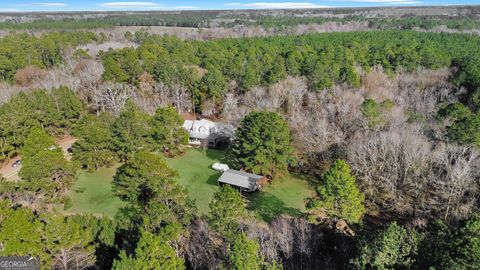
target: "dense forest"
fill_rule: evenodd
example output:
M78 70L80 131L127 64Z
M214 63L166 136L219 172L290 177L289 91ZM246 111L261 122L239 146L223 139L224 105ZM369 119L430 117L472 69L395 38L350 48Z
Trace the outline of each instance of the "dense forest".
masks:
M160 16L156 15L138 15L116 16L109 16L105 18L97 18L81 19L77 20L73 19L63 19L59 20L51 19L41 19L30 22L21 23L9 22L4 22L0 23L0 29L21 30L42 30L49 29L53 30L78 29L92 29L111 28L117 26L165 26L188 27L208 27L209 17L200 15L196 16L180 15L176 14L174 15L164 15Z
M276 28L278 29L300 25L335 23L344 24L356 22L364 22L368 23L368 27L372 29L400 29L407 30L418 29L431 30L442 25L450 29L461 30L459 31L478 29L480 28L480 24L479 20L473 17L425 16L408 16L396 18L386 18L382 17L376 18L367 18L363 16L330 17L284 17L261 16L250 18L237 18L233 17L234 22L219 22L222 27L232 27L240 25L251 26L261 26L267 28Z
M430 30L443 27L452 30L463 31L480 29L480 22L478 16L478 9L473 6L465 9L460 6L442 9L437 7L422 7L398 9L367 8L359 10L338 8L334 9L306 11L302 10L289 10L239 11L194 11L148 12L150 11L125 13L113 12L93 12L89 14L61 13L44 16L40 15L25 19L20 16L13 16L0 22L0 30L25 30L29 31L42 30L62 30L105 29L127 26L138 26L149 27L154 26L200 28L226 28L259 27L266 29L276 29L279 33L285 28L300 26L331 24L365 24L367 29L378 30L394 29L411 30L415 29Z
M0 38L0 161L3 170L11 169L14 160L22 160L17 175L0 175L0 256L39 255L44 269L480 269L480 37L475 34L421 32L408 30L416 27L427 29L450 23L449 29L477 29L478 21L467 19L435 19L422 17L388 18L369 21L377 31L200 40L183 40L174 36L153 34L147 30L124 32L125 46L109 47L111 35L107 27L121 25L151 25L205 27L206 18L133 16L120 18L53 21L13 24L15 29L70 29L39 34L12 33ZM234 127L233 140L221 149L207 149L189 146L189 132L182 127L186 118L206 119ZM264 176L268 184L255 194L242 193L228 185L217 186L219 174L202 165L199 158L225 163L234 168ZM103 197L113 196L119 205L109 216L106 209L83 212L78 199L91 191L78 183L92 175L100 175L92 188L102 189L100 181L107 181L105 191L87 203L103 208ZM294 19L278 17L252 22L267 27L321 23L323 19ZM62 137L74 138L70 147L64 148L60 142ZM105 28L94 32L72 30L86 28ZM194 182L185 184L189 174ZM10 28L7 21L0 28Z
M141 44L137 49L129 48L108 51L100 55L105 69L103 79L139 85L143 72L148 73L153 79L169 86L178 84L195 93L195 103L201 111L201 105L210 99L220 104L228 89L228 82L236 81L238 92L245 92L255 86L268 86L283 80L288 76L303 76L308 79L309 89L313 91L320 91L330 88L335 84L345 83L357 89L361 83L360 72L370 72L374 66L381 66L388 75L400 70L410 72L421 67L434 70L443 67L459 67L459 73L456 80L457 84L468 84L467 80L472 80L477 68L478 49L480 40L477 36L437 34L411 32L385 31L378 32L340 33L307 35L299 37L274 37L262 39L230 39L206 42L187 42L171 37L145 36L135 37ZM200 72L206 72L205 76L190 76ZM470 89L475 89L479 85L474 82Z

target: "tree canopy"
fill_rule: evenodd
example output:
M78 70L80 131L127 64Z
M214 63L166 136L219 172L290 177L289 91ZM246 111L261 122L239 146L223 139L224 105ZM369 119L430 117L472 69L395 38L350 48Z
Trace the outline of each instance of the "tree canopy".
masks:
M134 154L134 156L118 169L113 181L115 192L121 199L130 203L129 207L139 221L145 230L155 232L165 224L178 222L183 223L188 222L193 214L191 207L192 204L187 195L185 189L180 186L176 180L178 173L174 170L168 167L163 158L155 154L143 151Z
M81 166L89 170L98 170L100 167L105 166L113 165L117 158L113 143L112 125L114 120L112 116L106 113L104 113L98 116L87 115L80 120L74 131L77 141L72 145L73 155L73 159L81 164Z
M241 270L245 269L254 270L278 270L280 269L275 262L271 264L266 262L260 252L260 247L258 243L254 240L247 237L244 233L240 233L236 238L231 247L229 256L231 267L230 269Z
M19 173L20 177L30 184L23 186L33 191L40 191L48 193L50 196L54 196L58 192L62 193L68 189L72 184L75 177L75 169L65 158L62 150L58 144L56 144L53 138L40 128L35 127L31 129L25 141L25 145L22 149L22 167Z
M171 239L166 239L160 235L156 235L149 232L143 232L135 250L135 254L129 257L123 250L120 254L120 258L114 261L112 269L125 270L136 269L134 270L153 269L180 270L185 269L184 260L178 257L174 248L171 247L167 242Z
M147 150L151 147L150 139L151 129L149 123L149 116L138 108L138 106L133 103L130 99L125 105L119 116L115 120L113 123L113 139L116 151L122 160L124 161L131 157L137 150Z
M23 93L14 96L6 103L0 105L0 135L2 139L0 143L0 162L8 158L15 156L23 146L26 138L32 127L42 127L51 134L62 134L69 130L73 127L84 112L83 105L78 96L72 90L62 87L50 91L42 90L36 90L29 94Z
M325 210L329 215L344 219L349 222L356 223L360 223L365 212L364 201L365 197L358 189L355 182L355 177L351 174L349 165L343 160L336 160L329 170L324 173L321 178L321 182L316 189L318 198L312 198L306 206L315 212L317 210Z
M247 211L245 208L245 203L239 191L226 184L219 189L215 194L210 204L209 223L212 228L227 239L232 241L238 232L240 227L239 224L248 217Z
M395 222L390 224L385 228L380 230L369 240L361 240L359 244L359 255L352 263L359 269L376 269L380 270L393 269L397 269L400 267L410 267L414 261L414 257L417 253L419 241L421 239L417 232L408 230L399 225L398 226Z
M243 119L235 135L236 139L236 143L234 147L234 152L238 161L245 169L254 173L260 174L272 177L277 174L286 173L289 163L293 160L292 155L293 150L291 146L291 139L289 127L287 123L281 116L276 113L270 112L252 112Z
M158 108L151 120L152 130L152 136L156 149L165 153L170 156L174 156L184 151L183 146L188 143L188 132L182 127L184 120L173 107L169 106L164 108Z
M2 242L2 249L0 249L0 255L5 256L25 256L25 254L30 254L34 256L40 256L42 263L42 267L60 269L84 268L93 266L95 262L95 246L94 241L98 240L93 232L93 227L87 226L79 219L72 217L57 216L45 213L40 216L33 213L30 209L24 208L17 208L11 207L11 202L7 201L0 201L0 242ZM89 225L94 225L95 221L93 220Z

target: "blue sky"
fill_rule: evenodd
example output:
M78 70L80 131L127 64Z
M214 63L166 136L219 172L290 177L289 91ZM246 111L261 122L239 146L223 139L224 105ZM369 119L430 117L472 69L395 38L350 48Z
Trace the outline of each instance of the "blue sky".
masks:
M212 0L210 1L176 0L74 0L0 0L0 12L11 11L11 12L26 11L86 11L145 10L184 10L207 9L254 9L277 8L311 8L334 7L358 7L381 6L407 6L430 5L449 5L480 4L480 0L373 0L301 0L297 1L293 0L285 0L287 1L275 0L271 1L267 0L250 1L246 0Z

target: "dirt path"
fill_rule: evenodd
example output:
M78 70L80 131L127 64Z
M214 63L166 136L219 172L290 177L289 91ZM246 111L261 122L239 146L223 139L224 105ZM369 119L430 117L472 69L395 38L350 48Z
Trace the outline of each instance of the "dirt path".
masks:
M56 142L62 149L67 160L71 160L72 156L71 153L68 152L68 149L70 149L77 139L71 136L63 136L65 137L57 138L56 137Z
M8 180L11 181L15 181L19 180L18 173L21 167L21 165L20 165L16 167L12 167L13 163L22 158L19 156L13 158L3 165L0 169L0 174Z
M11 181L16 181L20 180L18 173L20 170L22 166L20 165L16 167L12 167L13 163L21 159L20 155L11 159L6 163L4 163L0 169L0 174L8 180ZM68 150L73 144L76 140L77 139L71 136L64 136L62 137L56 137L55 141L62 149L67 160L71 160L71 153L68 152Z

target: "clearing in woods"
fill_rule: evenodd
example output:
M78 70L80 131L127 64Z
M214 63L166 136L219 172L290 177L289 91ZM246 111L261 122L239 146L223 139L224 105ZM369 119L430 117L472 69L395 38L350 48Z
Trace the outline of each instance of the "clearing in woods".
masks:
M190 198L195 200L199 214L209 214L209 204L214 194L218 189L217 181L221 174L210 167L216 162L224 162L226 151L214 150L207 150L192 148L180 157L166 159L168 165L179 172L178 182L188 191ZM260 220L268 221L283 214L294 216L300 215L305 209L305 199L314 194L314 190L308 181L299 175L291 174L274 180L261 191L250 194L245 194L249 209L253 211ZM113 192L112 181L117 167L103 168L96 172L81 171L75 185L67 194L71 199L71 207L63 211L67 213L88 213L113 217L124 204Z

